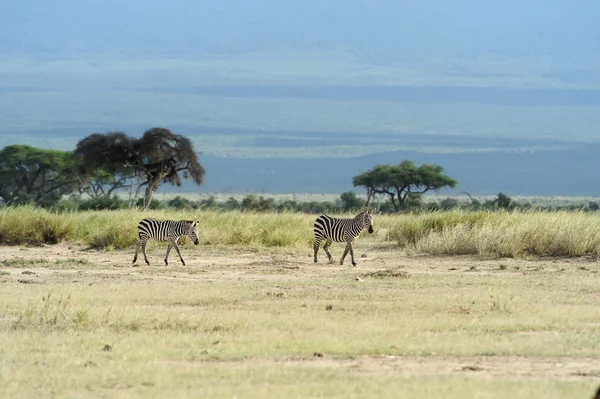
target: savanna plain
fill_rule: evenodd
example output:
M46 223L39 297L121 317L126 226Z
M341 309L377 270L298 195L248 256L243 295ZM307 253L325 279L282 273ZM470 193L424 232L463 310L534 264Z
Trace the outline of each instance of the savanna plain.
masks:
M356 267L338 262L344 245L335 243L330 250L337 262L330 264L321 250L318 264L313 263L311 243L313 215L289 213L246 213L203 210L177 211L118 211L58 213L27 207L0 209L0 396L10 398L34 397L89 398L103 397L242 398L284 397L405 398L590 398L600 379L599 324L600 286L600 215L592 212L455 212L414 215L377 215L374 234L363 233L355 244ZM163 262L167 244L151 242L148 253L151 264L132 267L137 222L144 216L200 220L200 246L183 239L181 250L187 266L182 266L173 250L167 267Z

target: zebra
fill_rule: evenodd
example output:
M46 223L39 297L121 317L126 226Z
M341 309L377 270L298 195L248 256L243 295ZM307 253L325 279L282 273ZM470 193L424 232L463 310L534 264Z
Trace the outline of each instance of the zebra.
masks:
M346 248L340 260L340 265L343 265L344 260L348 252L350 252L353 266L356 266L353 251L353 244L360 234L365 227L369 233L373 233L373 210L364 210L353 218L336 218L326 215L322 215L317 218L314 223L314 233L315 237L314 248L314 262L317 263L317 254L319 250L321 241L327 240L323 248L328 257L330 262L333 262L333 258L328 249L333 242L346 242Z
M160 242L169 241L169 243L164 261L168 266L168 258L171 247L175 248L180 258L182 264L185 266L185 263L181 255L177 242L180 237L184 235L189 236L196 246L199 242L197 227L200 221L184 220L179 221L167 220L161 220L150 218L145 218L138 223L138 234L140 239L136 247L135 255L133 259L132 266L136 263L140 247L142 248L144 257L146 264L150 265L146 253L146 247L147 241L152 238Z

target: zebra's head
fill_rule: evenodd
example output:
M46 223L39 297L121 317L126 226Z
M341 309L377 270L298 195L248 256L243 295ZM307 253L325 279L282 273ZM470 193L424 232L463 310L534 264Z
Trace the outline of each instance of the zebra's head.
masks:
M367 228L367 230L370 234L373 233L373 215L374 211L372 210L367 210L362 213L363 217L363 222L364 228Z
M199 221L188 221L191 223L187 234L192 241L193 241L195 245L199 245L199 240L197 227L199 223Z

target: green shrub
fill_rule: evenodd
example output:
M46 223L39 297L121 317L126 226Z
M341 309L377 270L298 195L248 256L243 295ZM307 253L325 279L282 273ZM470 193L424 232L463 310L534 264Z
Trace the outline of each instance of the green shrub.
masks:
M78 209L83 211L92 210L112 210L123 209L127 207L127 203L116 196L101 196L82 201L79 205Z

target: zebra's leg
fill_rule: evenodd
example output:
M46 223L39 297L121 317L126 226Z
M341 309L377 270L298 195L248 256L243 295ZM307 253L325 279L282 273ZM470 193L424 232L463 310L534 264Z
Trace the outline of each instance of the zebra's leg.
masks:
M321 239L319 238L315 238L314 247L313 245L314 251L314 263L317 263L317 256L320 246Z
M352 251L352 244L351 242L348 242L345 249L343 254L340 260L340 265L343 265L344 261L345 258L348 253L348 252ZM353 255L352 256L352 262L355 267L355 265ZM352 253L354 252L350 252Z
M142 250L146 264L149 265L150 265L150 263L147 257L146 251L146 247L147 241L143 241L142 246Z
M132 263L132 265L136 265L135 264L137 260L139 249L141 246L142 245L141 240L137 243L135 253Z
M356 267L357 264L356 263L354 257L353 246L353 242L349 244L350 253L351 257L351 261L353 266Z
M181 255L180 250L178 247L176 240L174 241L172 241L172 245L176 250L180 258L182 265L185 266L185 263Z
M170 241L167 248L167 250L166 255L164 261L166 266L167 265L168 267L168 258L172 245Z
M331 263L333 262L333 258L328 249L331 245L334 242L331 240L327 240L324 246L324 250L326 253L329 259L330 264Z

